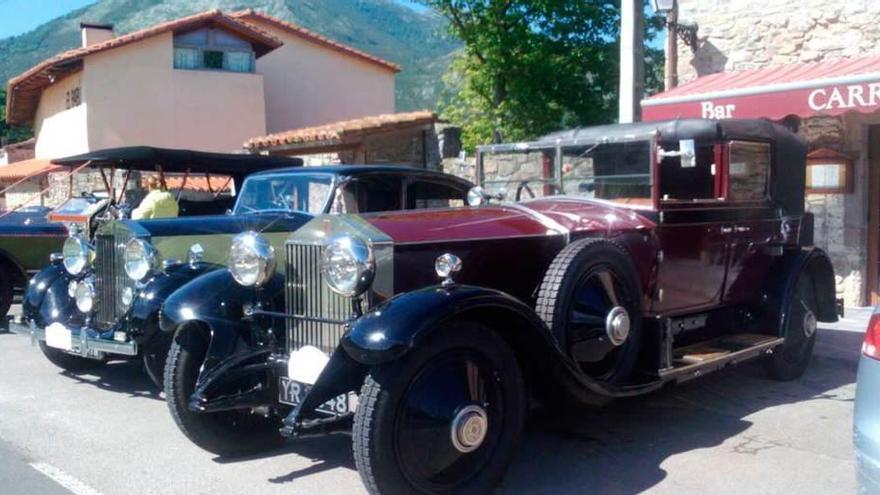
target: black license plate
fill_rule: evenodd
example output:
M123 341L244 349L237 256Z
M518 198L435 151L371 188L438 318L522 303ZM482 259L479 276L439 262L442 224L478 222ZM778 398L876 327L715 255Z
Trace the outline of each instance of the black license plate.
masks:
M298 406L306 397L312 386L307 384L294 381L287 377L279 377L279 402L293 406ZM322 404L316 408L316 411L332 415L346 415L355 411L357 404L357 395L350 391L349 393L340 395Z

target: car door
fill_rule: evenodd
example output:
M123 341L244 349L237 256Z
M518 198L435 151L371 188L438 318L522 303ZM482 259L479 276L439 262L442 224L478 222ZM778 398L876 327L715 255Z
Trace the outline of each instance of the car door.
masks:
M695 311L716 305L720 302L726 273L729 226L727 222L730 212L726 209L720 196L722 185L720 171L721 144L697 143L694 148L694 160L685 164L680 157L664 157L658 165L659 219L655 232L660 249L657 273L657 291L653 310L661 313Z
M728 270L722 299L724 303L735 304L755 298L755 288L760 287L772 262L769 245L774 236L781 231L781 222L769 201L770 162L773 156L770 143L733 141L728 144L726 152L728 159L725 167L727 178L726 204L737 213L728 224Z

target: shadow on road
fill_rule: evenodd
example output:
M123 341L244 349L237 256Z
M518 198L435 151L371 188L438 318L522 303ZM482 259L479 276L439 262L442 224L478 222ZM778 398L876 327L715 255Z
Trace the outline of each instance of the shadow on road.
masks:
M80 384L92 386L115 393L122 393L134 398L148 398L162 401L159 388L150 380L145 371L142 364L138 359L130 361L111 361L104 366L87 371L74 373L69 371L60 372L65 376L74 380Z
M862 333L822 329L819 335L813 361L805 376L796 381L784 383L765 378L761 364L756 362L721 371L704 378L667 388L648 396L618 401L606 407L561 414L545 409L533 415L518 454L500 491L504 493L542 493L565 494L600 493L633 494L643 492L665 479L667 474L662 465L667 458L676 454L717 446L749 429L752 424L747 418L758 411L775 406L813 400L852 401L851 397L836 392L841 386L854 383ZM270 483L288 483L308 475L337 468L354 469L350 435L336 435L295 440L284 447L260 457L294 454L312 459L315 463L305 469L270 478ZM742 441L731 448L742 454L754 454L773 445L742 435Z

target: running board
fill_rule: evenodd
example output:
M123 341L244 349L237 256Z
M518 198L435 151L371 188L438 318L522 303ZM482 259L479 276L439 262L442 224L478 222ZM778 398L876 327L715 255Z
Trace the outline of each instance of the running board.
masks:
M784 342L783 338L762 334L735 334L716 338L703 342L684 347L673 349L672 366L659 371L660 378L664 380L684 381L698 377L715 370L766 354L771 354L774 348Z

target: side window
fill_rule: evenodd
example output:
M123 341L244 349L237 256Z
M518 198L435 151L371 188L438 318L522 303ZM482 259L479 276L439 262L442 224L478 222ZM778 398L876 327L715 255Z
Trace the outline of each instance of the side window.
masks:
M464 206L466 197L460 189L441 183L425 181L415 181L407 186L407 209L445 208L452 207L460 207Z
M344 195L348 197L350 202L356 205L357 213L392 211L403 209L402 205L403 177L392 175L377 174L354 178L345 187ZM346 208L347 212L354 213L351 208Z
M770 144L740 141L732 141L729 145L728 185L729 183L728 197L729 201L758 201L767 199L767 187L771 156Z
M716 188L716 175L720 168L715 162L715 152L716 146L710 143L701 143L697 142L695 148L695 166L683 166L681 158L675 157L666 157L660 162L659 175L660 197L662 201L689 201L718 199L719 193ZM678 150L677 145L664 145L664 149L673 150Z

